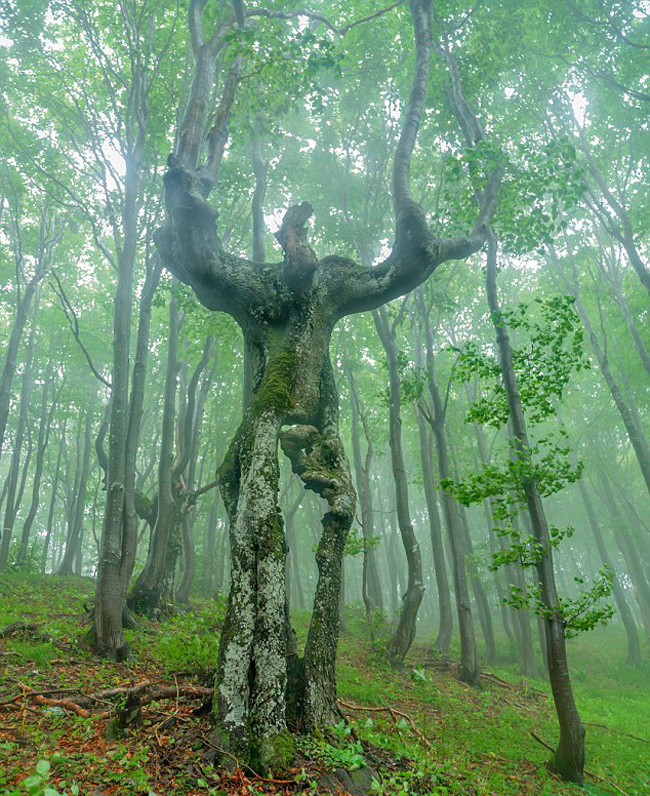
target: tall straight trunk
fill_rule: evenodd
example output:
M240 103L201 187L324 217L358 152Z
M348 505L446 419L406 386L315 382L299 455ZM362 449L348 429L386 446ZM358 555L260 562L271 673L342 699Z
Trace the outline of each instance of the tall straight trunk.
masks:
M162 273L162 263L156 253L147 257L147 271L140 299L136 345L130 389L128 420L126 434L124 480L124 531L121 554L122 558L121 575L125 595L130 584L137 553L137 527L138 515L136 509L136 464L143 413L149 350L149 342L153 301Z
M284 514L286 536L288 548L287 567L291 566L291 570L287 572L287 600L290 606L294 598L299 609L305 609L305 600L302 582L300 574L299 557L297 546L297 539L295 527L295 516L305 494L301 491L294 502ZM290 582L291 588L288 587Z
M477 610L480 625L486 647L486 662L491 665L496 659L496 647L492 619L489 602L476 565L472 563L468 568L471 586ZM473 562L474 548L464 507L458 506L458 511L463 538L464 554Z
M49 504L45 539L41 559L41 573L45 575L47 564L48 550L50 545L53 529L53 521L60 475L62 452L65 444L66 434L66 427L67 421L64 419L58 448L54 474L50 487L50 500Z
M613 593L627 637L627 662L632 665L637 666L641 664L641 652L637 628L622 586L606 547L600 525L592 501L584 484L581 479L578 483L579 491L587 513L589 522L599 554L601 560L604 566L608 568L613 577Z
M199 388L199 381L206 367L212 352L212 336L207 336L204 346L203 354L190 379L184 411L180 413L179 422L183 430L181 435L182 443L180 460L173 473L172 479L175 483L186 474L184 491L191 492L195 487L199 445L205 405L209 387L215 375L215 370L203 378ZM196 513L194 512L191 518L184 513L181 527L182 531L182 546L185 565L181 581L176 591L176 600L180 603L188 603L196 569L196 556L193 530Z
M498 569L492 572L499 605L502 623L510 649L513 653L518 647L519 641L518 628L515 628L515 622L512 609L505 601L507 595ZM494 556L498 549L494 527L494 523L490 505L487 499L482 503L488 530L488 534L490 554Z
M360 403L355 379L348 361L346 370L350 389L350 406L351 410L353 462L356 488L361 510L361 526L364 543L363 556L363 571L362 592L367 614L370 615L375 610L383 611L383 602L377 567L375 552L371 544L371 539L374 529L374 516L371 481L371 470L374 453L374 447L367 420ZM362 425L366 442L366 450L365 463L362 459L360 440L360 425Z
M584 780L584 740L585 732L574 701L568 666L563 618L559 609L559 598L556 590L550 532L546 518L537 482L533 479L524 480L523 489L534 536L542 551L542 555L536 565L542 600L547 612L545 619L546 656L551 687L560 728L560 739L551 764L552 770L564 779L581 784ZM528 457L530 449L523 410L513 363L513 356L507 327L499 305L496 282L497 260L497 241L491 233L488 242L488 252L486 286L489 307L495 330L499 360L515 442L515 452L518 458Z
M461 655L459 675L463 681L473 685L478 684L478 666L475 635L468 586L463 539L457 503L447 490L441 490L441 498L444 521L452 556L455 592L461 647ZM427 371L427 386L434 414L430 418L435 443L438 465L438 472L440 480L451 478L448 447L445 432L445 409L435 377L435 359L433 345L433 337L424 299L420 291L417 298L420 316L424 322L424 336Z
M501 608L502 618L506 635L510 638L510 626L511 622L518 649L521 672L524 676L532 676L534 672L534 654L529 612L525 607L515 611L504 602L505 595L497 571L494 571L494 577ZM499 535L493 516L493 508L489 500L484 500L484 508L490 541L490 547L492 554L497 550L497 543L501 550L507 550L509 545L506 539ZM505 568L506 580L509 588L516 588L525 591L525 576L520 566L516 564L508 564ZM483 428L477 422L473 424L481 465L489 465L488 447ZM466 390L467 400L471 403L468 389L466 384Z
M417 425L424 490L429 526L438 599L438 612L439 624L438 633L433 646L445 655L448 654L453 631L453 619L451 597L445 559L443 536L438 508L433 461L433 445L432 432L426 421L424 411L426 404L424 396L420 396L419 402L414 403L415 414ZM418 323L416 321L414 335L415 364L421 371L423 367L423 347ZM421 309L419 303L416 309Z
M74 508L71 514L69 531L66 542L65 552L57 573L61 575L70 575L75 574L75 560L79 553L79 547L81 543L86 504L87 486L90 467L90 456L92 445L92 413L87 409L84 420L83 447L82 459L78 464L80 472L78 482L77 491L74 497Z
M22 449L28 422L28 416L34 379L33 362L37 328L36 324L39 306L40 290L36 290L31 329L25 353L24 369L19 400L19 414L13 448L8 480L8 485L0 548L0 572L7 566L9 554L9 548L18 511L20 505L21 491L19 487L19 479Z
M126 171L124 181L124 197L121 216L122 226L122 240L118 250L117 286L114 301L113 332L113 359L111 373L111 406L110 411L106 501L97 573L94 638L98 651L107 657L121 659L127 657L130 652L123 635L123 618L128 582L133 566L132 554L133 542L129 536L135 529L126 500L128 489L127 454L129 439L129 362L135 261L138 239L138 201L140 190L139 160L144 142L144 129L141 125L134 149L126 159ZM138 123L144 124L142 116Z
M50 397L50 391L52 376L52 359L54 352L54 335L52 335L46 371L43 382L40 410L40 416L36 454L35 470L33 475L32 496L30 507L22 529L20 549L17 558L18 562L26 560L31 531L39 506L40 490L46 449L48 444L53 417L57 406L56 396L52 397L51 403L48 412L48 401Z
M439 626L438 633L433 646L445 655L449 653L453 629L453 621L451 597L445 561L442 531L438 510L433 467L433 447L431 437L431 432L421 412L416 410L424 488L433 558L438 597L438 606Z
M402 608L398 625L389 644L389 658L392 665L401 667L408 651L415 638L417 615L424 591L420 547L414 532L410 514L408 485L402 445L401 422L401 391L397 345L394 325L389 322L385 307L372 311L376 328L386 354L389 379L389 441L396 499L398 524L407 560L408 582L406 591L402 597Z
M163 410L161 443L159 455L157 517L152 533L147 562L138 577L129 598L129 606L138 612L149 612L158 610L170 595L164 593L163 579L169 583L169 568L165 577L165 562L169 541L173 538L175 547L180 515L176 508L176 502L172 480L174 457L174 435L176 412L176 398L179 366L178 357L178 342L180 326L180 319L176 297L172 295L169 305L169 329Z
M389 537L386 546L386 551L391 597L390 601L391 611L390 617L392 623L397 619L399 612L399 595L402 591L399 581L399 571L397 551L397 528L395 522L391 521L389 524L390 530Z

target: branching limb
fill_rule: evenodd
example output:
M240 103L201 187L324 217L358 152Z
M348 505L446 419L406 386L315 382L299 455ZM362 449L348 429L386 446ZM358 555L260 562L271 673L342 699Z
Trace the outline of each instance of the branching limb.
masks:
M78 318L66 294L62 284L55 270L52 270L52 275L56 282L56 286L51 283L49 283L59 299L61 306L69 325L71 331L84 356L91 371L96 378L107 387L111 389L111 384L107 379L103 377L94 364L90 355L80 336L80 330Z

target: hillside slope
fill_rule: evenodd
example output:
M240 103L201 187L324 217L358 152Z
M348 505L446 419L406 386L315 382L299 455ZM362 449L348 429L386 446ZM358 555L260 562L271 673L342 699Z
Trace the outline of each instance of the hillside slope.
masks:
M339 661L340 707L350 724L341 723L328 739L304 739L283 779L266 780L230 760L229 771L211 766L214 752L207 706L223 605L199 603L193 612L157 624L145 621L132 637L136 657L126 665L99 661L77 643L84 629L84 605L92 601L93 584L87 580L29 576L0 578L0 629L19 623L0 644L0 793L51 796L58 794L110 795L129 794L319 793L342 785L330 772L341 767L351 773L348 779L377 794L570 794L579 790L556 781L544 768L548 753L539 741L555 742L554 714L543 679L523 681L505 664L491 669L482 679L481 690L470 689L453 678L453 665L432 657L422 645L411 651L406 673L396 673L383 664L381 642L371 647L361 639L362 628L343 637ZM571 654L578 702L586 725L590 793L623 793L640 796L650 793L650 669L631 670L623 665L624 641L615 626L571 643ZM123 733L117 725L116 712L123 722L138 717ZM361 766L369 760L375 772L374 784ZM137 684L138 705L124 703ZM296 617L299 637L306 617ZM355 613L351 610L349 625L355 630Z

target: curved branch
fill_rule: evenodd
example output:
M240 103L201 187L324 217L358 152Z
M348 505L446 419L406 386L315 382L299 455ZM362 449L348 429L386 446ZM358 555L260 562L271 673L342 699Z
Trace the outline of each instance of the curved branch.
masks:
M331 280L337 307L337 317L375 308L410 291L426 280L441 263L451 259L462 259L479 250L485 241L489 222L494 214L501 175L500 167L495 168L486 185L477 197L479 209L474 225L468 235L454 239L437 238L430 231L423 208L412 199L410 183L410 165L417 138L420 120L425 108L431 53L434 47L431 35L432 0L410 0L416 56L411 91L402 130L394 156L392 190L396 229L393 251L383 263L373 268L364 268L338 258L340 266ZM454 57L447 53L446 59L451 72L453 104L462 109L459 120L472 145L482 138L480 124L463 97L459 74Z

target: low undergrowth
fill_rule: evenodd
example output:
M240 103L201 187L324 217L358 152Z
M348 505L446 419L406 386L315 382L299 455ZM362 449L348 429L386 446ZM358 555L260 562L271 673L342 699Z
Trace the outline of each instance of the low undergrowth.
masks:
M337 773L343 771L351 785L378 796L516 795L565 796L582 792L553 778L545 768L548 753L530 733L553 745L557 730L544 677L523 679L505 659L491 669L478 691L457 682L450 667L420 644L410 652L405 673L396 673L384 663L382 630L378 627L374 646L364 641L356 612L350 611L349 633L342 637L339 660L339 708L347 718L322 736L298 739L295 763L277 779L264 779L232 760L228 770L213 768L210 741L210 719L201 697L210 687L224 602L197 602L192 610L158 624L144 620L130 638L136 655L128 664L100 661L76 642L84 628L85 605L92 601L93 583L84 579L11 575L0 578L0 628L21 620L65 643L62 648L23 633L0 641L0 794L11 796L101 796L172 793L179 796L266 793L331 793L343 787ZM587 727L588 792L640 796L650 793L650 666L635 671L624 665L623 635L616 626L571 641L570 649L577 700ZM152 694L167 690L166 698L145 703L141 722L120 735L106 732L119 699L94 697L78 712L47 702L114 691L123 695L136 684L148 683ZM298 638L303 638L308 616L296 616Z

